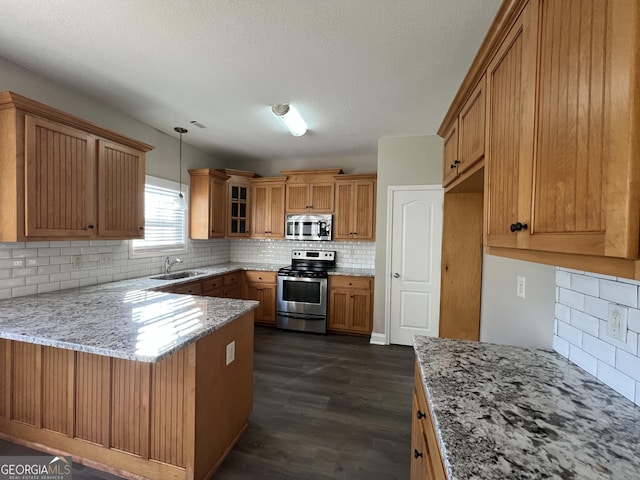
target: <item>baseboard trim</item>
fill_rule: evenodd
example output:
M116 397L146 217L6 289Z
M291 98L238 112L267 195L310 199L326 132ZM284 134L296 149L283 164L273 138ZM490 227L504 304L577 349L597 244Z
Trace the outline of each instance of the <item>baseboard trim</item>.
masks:
M372 333L371 336L370 340L370 344L377 345L388 345L387 339L385 334L377 333Z

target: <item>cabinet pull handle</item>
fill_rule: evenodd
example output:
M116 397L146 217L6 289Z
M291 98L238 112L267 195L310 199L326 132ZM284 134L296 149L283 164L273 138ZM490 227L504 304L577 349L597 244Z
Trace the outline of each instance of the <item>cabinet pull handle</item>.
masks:
M453 163L450 165L450 169L454 169L456 168L456 164Z
M139 230L144 230L144 227L139 227Z
M514 224L511 224L510 228L511 232L514 232L528 229L528 225L527 224L523 224L520 222L518 222Z
M93 224L89 224L88 227L90 229L94 229L94 225Z
M461 163L461 161L457 159L454 161L454 165L457 165Z
M418 450L416 449L414 449L414 453L413 454L415 459L417 459L424 456L423 455L422 452L418 452Z
M419 410L417 410L417 418L419 419L427 417L425 416L427 415Z

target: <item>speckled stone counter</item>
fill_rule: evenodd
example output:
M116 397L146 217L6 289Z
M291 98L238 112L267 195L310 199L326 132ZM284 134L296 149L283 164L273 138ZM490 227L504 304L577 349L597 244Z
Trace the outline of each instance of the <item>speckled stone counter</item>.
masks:
M640 479L640 408L554 352L482 343L440 339L415 336L414 346L421 370L423 381L448 475L450 480L487 479L576 479Z
M375 273L374 269L353 268L343 267L338 267L329 271L329 275L348 276L355 276L374 277Z

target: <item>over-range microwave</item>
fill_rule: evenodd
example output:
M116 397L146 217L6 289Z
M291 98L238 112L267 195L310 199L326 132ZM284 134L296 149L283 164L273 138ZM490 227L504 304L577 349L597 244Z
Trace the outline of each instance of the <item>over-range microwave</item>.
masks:
M299 240L328 241L332 239L332 215L291 214L286 216L285 233L286 239Z

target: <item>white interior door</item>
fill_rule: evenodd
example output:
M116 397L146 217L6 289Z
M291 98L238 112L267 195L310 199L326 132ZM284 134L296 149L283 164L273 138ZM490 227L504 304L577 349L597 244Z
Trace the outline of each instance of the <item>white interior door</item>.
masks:
M412 345L412 335L438 336L439 325L440 281L443 211L443 189L438 186L422 186L418 187L390 187L389 211L391 215L389 225L390 231L388 273L388 308L389 342L395 344Z

